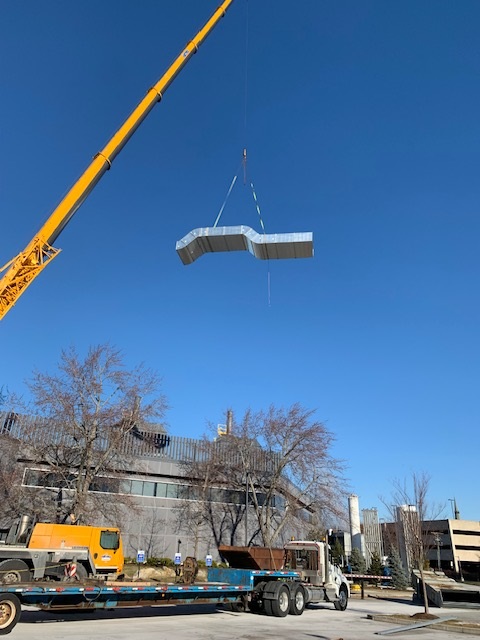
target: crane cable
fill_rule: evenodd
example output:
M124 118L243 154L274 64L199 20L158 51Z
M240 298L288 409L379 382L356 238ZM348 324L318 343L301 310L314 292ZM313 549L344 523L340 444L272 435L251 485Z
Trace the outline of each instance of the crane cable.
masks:
M246 170L246 149L247 127L247 98L248 76L248 47L249 33L248 0L246 0L245 7L246 5L245 34L245 68L244 91L244 135L245 145L243 151L242 159L241 163L233 177L225 198L220 209L213 226L215 228L218 223L226 205L228 199L237 180L241 168L243 167L244 186L246 182L247 175Z
M226 195L215 221L213 227L217 227L218 223L227 203L229 197L237 181L240 171L243 166L244 180L245 184L247 175L246 168L246 159L247 161L246 149L244 149L241 163L237 171L233 177ZM266 235L266 232L257 196L253 182L250 182L250 186L255 207L258 214L261 227L263 234ZM271 307L271 286L270 263L269 259L267 258L268 267L267 274L267 288L268 306Z
M246 185L247 179L247 123L248 101L248 70L249 48L249 9L248 0L246 1L245 54L245 71L244 94L244 136L245 144L243 152L244 186ZM253 182L250 182L253 197L256 209L259 216L261 226L264 234L265 234L265 229L259 206L258 201L254 187ZM268 306L271 307L270 262L267 258L267 292Z
M237 181L241 169L243 169L243 178L244 186L247 186L247 124L248 102L248 65L249 43L249 27L248 0L246 0L245 51L245 69L244 92L244 137L245 145L243 151L241 163L233 177L226 195L213 226L217 227L218 223L227 203L229 197ZM249 182L254 202L259 218L261 227L264 235L266 235L265 228L253 182ZM268 306L271 307L270 262L267 257L268 270L267 271L267 288Z

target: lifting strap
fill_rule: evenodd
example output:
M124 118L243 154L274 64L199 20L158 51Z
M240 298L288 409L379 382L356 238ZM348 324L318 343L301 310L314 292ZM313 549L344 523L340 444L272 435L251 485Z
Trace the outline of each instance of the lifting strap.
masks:
M249 183L251 184L252 193L257 212L258 213L263 234L265 234L265 228L261 214L261 213L253 182ZM268 260L267 283L267 288L268 306L271 307L271 300L270 265Z
M254 187L253 182L252 181L250 184L255 205L257 212L259 216L261 226L264 234L266 233L259 206L258 201Z
M214 224L213 227L216 227L219 221L227 202L229 196L237 179L238 173L238 171L233 178L229 188L226 196L218 214Z
M243 167L244 184L246 185L247 171L246 167L247 163L247 152L245 147L242 156L242 161L233 178L219 212L214 223L213 227L216 228L227 203L229 197L236 183L240 171ZM256 210L258 214L263 235L266 234L265 228L253 182L250 182L250 185ZM270 274L270 265L268 265L267 284L268 306L271 307L271 297Z
M214 223L213 228L217 227L218 223L227 203L229 197L236 183L241 168L243 168L244 184L246 184L246 180L247 174L246 170L247 158L247 153L245 148L243 152L241 164L234 175L224 200ZM253 182L250 182L250 186L252 191L252 195L259 218L263 234L265 234L265 228L262 217L258 201Z

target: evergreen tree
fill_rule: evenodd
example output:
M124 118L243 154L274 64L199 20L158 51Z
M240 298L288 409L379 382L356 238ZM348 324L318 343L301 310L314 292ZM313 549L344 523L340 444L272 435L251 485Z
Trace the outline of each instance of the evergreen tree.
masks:
M392 585L394 589L403 590L409 587L408 579L403 566L398 549L396 547L392 547L390 555L388 559L388 565L391 570L392 580Z
M373 552L372 554L371 561L370 565L368 569L368 573L372 575L376 575L378 576L382 575L383 570L383 566L380 557L377 552Z
M339 539L337 538L331 550L332 561L336 564L340 566L343 564L344 555L345 555L343 547Z
M366 571L366 563L364 558L361 552L358 548L353 548L351 554L350 559L350 563L353 574L354 573L364 574Z

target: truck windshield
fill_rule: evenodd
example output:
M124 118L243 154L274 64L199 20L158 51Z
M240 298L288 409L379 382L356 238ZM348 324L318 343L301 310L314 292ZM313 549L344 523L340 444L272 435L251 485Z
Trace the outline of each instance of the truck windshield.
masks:
M101 531L100 538L100 546L104 549L115 550L119 548L119 533L115 531Z

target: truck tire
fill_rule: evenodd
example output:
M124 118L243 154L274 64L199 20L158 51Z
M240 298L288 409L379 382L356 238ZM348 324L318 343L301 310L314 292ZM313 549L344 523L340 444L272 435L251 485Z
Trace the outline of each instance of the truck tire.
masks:
M267 603L270 605L271 615L278 617L284 617L288 615L290 604L290 592L287 586L282 583L278 583L278 585L274 592L274 598L270 600L265 600L265 610L268 615L267 607Z
M87 569L83 564L79 563L77 565L76 579L79 581L82 581L87 579L89 574Z
M305 608L306 603L305 596L305 591L302 585L297 585L292 592L292 597L290 601L289 614L294 615L302 615Z
M27 564L21 560L13 559L0 561L0 584L10 584L20 582L30 582L32 578L30 570Z
M0 635L5 635L11 632L17 623L21 613L21 603L16 595L8 593L0 593Z
M252 594L252 598L248 604L249 610L253 613L263 613L264 611L263 591L267 583L264 581L257 584Z
M82 582L88 578L88 572L85 566L81 563L76 563L76 571L73 576L67 575L62 576L62 581L69 582L74 582L78 581Z
M345 611L347 607L348 603L348 592L346 587L343 583L340 588L339 593L338 600L335 601L334 604L335 609L341 611Z
M260 613L264 611L263 604L260 604L260 602L256 600L252 600L251 602L250 600L248 607L250 612L256 614Z

